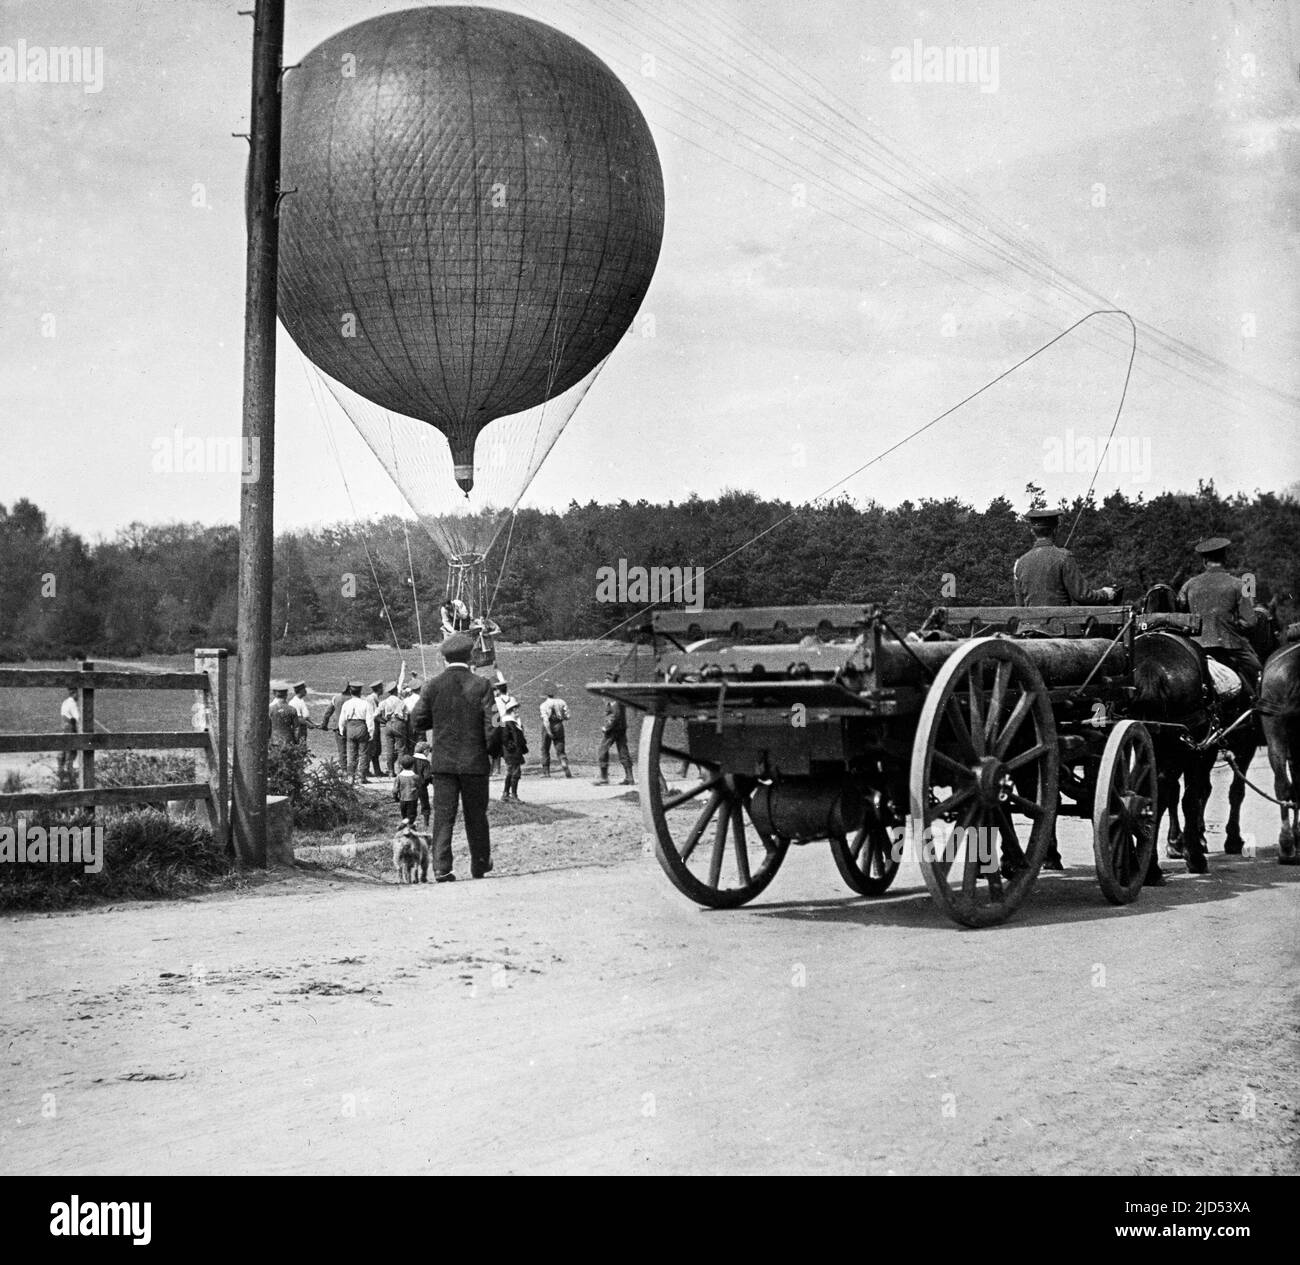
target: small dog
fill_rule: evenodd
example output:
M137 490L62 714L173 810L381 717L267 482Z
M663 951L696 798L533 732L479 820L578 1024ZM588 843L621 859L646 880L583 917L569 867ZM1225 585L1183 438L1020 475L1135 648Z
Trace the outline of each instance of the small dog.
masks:
M402 829L396 836L393 847L393 860L399 884L422 882L427 883L430 860L430 835L419 833L409 829Z

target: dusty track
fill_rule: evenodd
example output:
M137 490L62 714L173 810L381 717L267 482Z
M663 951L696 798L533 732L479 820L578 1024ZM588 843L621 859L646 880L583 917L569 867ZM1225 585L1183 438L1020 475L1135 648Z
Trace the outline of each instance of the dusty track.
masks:
M247 895L6 921L2 926L4 1075L0 1088L0 1169L6 1172L809 1171L821 1172L1274 1173L1298 1170L1297 961L1300 869L1279 868L1270 849L1257 860L1214 857L1209 878L1181 876L1124 911L1106 906L1091 878L1086 833L1071 822L1062 830L1069 875L1046 876L1013 924L983 932L962 932L943 919L906 869L897 894L876 903L848 897L823 846L794 851L764 899L737 913L704 913L673 892L650 857L614 866L405 889L335 876L293 875ZM1271 840L1272 812L1250 803L1245 827Z

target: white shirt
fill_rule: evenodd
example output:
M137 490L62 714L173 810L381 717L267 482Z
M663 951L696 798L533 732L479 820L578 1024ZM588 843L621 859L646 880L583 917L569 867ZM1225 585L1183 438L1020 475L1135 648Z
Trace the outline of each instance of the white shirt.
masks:
M60 712L62 719L76 723L80 723L80 715L77 703L74 697L68 696L64 701L61 707Z
M347 699L340 710L337 728L340 733L345 733L345 726L349 720L360 720L365 722L368 731L373 737L374 731L374 714L373 707L367 699L352 696Z
M561 723L569 719L569 713L566 702L553 696L543 701L539 709L543 722L549 726L553 721Z
M289 706L304 720L310 720L310 710L307 701L303 698L295 695L288 700Z

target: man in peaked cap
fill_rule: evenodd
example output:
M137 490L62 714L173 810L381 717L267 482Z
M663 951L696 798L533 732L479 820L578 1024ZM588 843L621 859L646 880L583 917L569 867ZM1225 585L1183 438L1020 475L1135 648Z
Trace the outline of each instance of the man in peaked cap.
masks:
M321 729L332 733L336 744L337 760L341 770L346 769L346 739L341 728L341 713L344 704L350 696L350 682L344 681L338 694L334 695L320 724Z
M1257 616L1240 579L1226 570L1225 563L1231 541L1217 536L1201 540L1193 548L1204 560L1205 571L1185 582L1178 596L1179 609L1202 617L1202 631L1196 639L1210 656L1226 664L1237 672L1252 695L1257 695L1262 666L1245 633L1255 625Z
M292 694L288 699L288 703L294 712L298 721L296 730L295 741L300 744L305 744L307 740L307 730L315 727L310 717L310 709L307 700L307 686L305 681L299 681L292 684Z
M364 778L365 764L371 736L374 731L374 721L368 702L360 696L363 688L361 681L348 682L347 696L338 713L337 726L345 741L345 769L350 781L355 785L359 772Z
M1016 604L1022 606L1094 605L1113 602L1116 590L1108 585L1092 590L1086 588L1077 564L1069 551L1056 545L1054 538L1061 514L1059 510L1035 509L1025 514L1035 537L1032 547L1015 562L1013 572Z
M364 700L369 710L372 724L368 746L364 758L363 781L368 781L371 777L382 779L384 775L380 763L382 721L379 714L384 694L384 683L382 678L369 684Z
M453 881L452 833L460 806L463 810L473 878L483 878L492 868L488 814L490 759L487 744L496 720L492 684L469 669L474 642L467 636L457 633L447 637L440 646L446 669L424 685L410 720L415 737L431 731L430 774L433 816L432 843L435 882Z
M607 697L597 761L599 773L596 784L608 784L608 770L611 752L616 748L624 771L623 785L632 785L634 781L632 774L632 762L627 741L627 724L626 705L620 700ZM616 683L619 679L618 671L610 670L605 673L606 682Z
M292 744L296 741L297 725L297 715L289 705L288 696L291 688L288 682L280 680L274 680L269 684L273 697L269 707L270 730L269 741L272 746Z

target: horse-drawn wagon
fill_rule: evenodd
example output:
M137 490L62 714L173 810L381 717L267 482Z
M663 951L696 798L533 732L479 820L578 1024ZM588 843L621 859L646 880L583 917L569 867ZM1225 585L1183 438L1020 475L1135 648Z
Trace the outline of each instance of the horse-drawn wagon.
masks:
M1109 901L1125 904L1137 897L1155 852L1157 773L1153 744L1145 726L1131 717L1134 619L1128 607L938 608L918 635L899 636L876 606L656 612L646 630L656 643L654 680L589 684L588 689L644 712L636 776L647 831L664 871L679 890L702 905L725 909L750 902L770 884L791 845L827 840L839 872L852 890L867 897L886 893L904 859L916 859L932 895L958 923L978 927L1004 922L1030 892L1054 840L1057 816L1085 816L1092 824L1098 882Z

